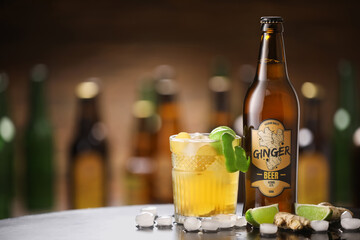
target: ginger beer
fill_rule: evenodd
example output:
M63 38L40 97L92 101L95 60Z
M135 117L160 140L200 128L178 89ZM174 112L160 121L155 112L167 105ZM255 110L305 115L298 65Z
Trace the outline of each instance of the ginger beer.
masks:
M292 85L289 80L287 71L283 35L283 19L280 17L261 17L261 28L262 32L260 50L256 75L246 94L244 102L244 117L243 121L244 131L244 146L251 159L250 169L246 174L245 188L246 188L245 210L256 207L278 203L280 211L293 212L294 208L293 204L296 200L297 180L298 140L299 116L299 105L297 96Z

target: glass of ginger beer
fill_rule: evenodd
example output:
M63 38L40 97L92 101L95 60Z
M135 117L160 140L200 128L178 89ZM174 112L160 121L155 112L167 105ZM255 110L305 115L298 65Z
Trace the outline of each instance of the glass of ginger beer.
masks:
M172 176L173 192L175 212L175 221L178 223L183 223L185 217L193 216L194 217L208 217L220 214L236 214L239 171L231 173L226 170L225 162L225 158L221 152L217 148L219 141L209 139L208 134L192 133L194 134L180 133L170 137L170 147L172 154ZM232 146L239 145L240 141L240 137L236 136Z

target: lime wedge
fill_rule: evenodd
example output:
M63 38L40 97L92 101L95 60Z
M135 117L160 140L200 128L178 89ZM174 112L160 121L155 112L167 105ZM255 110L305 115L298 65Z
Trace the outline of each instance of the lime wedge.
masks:
M222 138L222 134L227 133L231 135L235 138L236 134L232 129L226 126L220 126L214 129L213 129L209 135L209 138L219 142L212 143L212 145L221 156L223 154L223 150L221 142Z
M240 142L239 139L236 139L236 135L234 131L230 128L226 126L220 126L211 131L208 138L218 141L211 144L218 153L220 155L224 155L225 159L225 163L227 171L231 173L239 171L243 172L247 172L250 164L250 158L246 156L246 152L242 147L238 146Z
M330 219L332 214L332 210L327 206L322 206L310 204L300 204L296 203L295 206L295 213L299 216L305 217L307 219L311 221L316 220L325 220Z
M227 132L228 133L234 136L235 138L236 134L230 127L224 126L220 126L212 130L210 134L209 133L209 138L213 140L220 140L223 133Z
M249 223L255 227L259 227L261 225L259 224L268 223L273 223L274 221L274 216L279 212L278 205L279 204L275 204L266 206L262 207L259 207L251 209L248 209L246 213L245 212L245 217L248 223Z

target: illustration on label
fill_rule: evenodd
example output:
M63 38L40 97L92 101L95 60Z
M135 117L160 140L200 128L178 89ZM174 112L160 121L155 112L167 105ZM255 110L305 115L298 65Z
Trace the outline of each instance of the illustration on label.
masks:
M251 146L251 187L258 188L264 196L275 197L282 193L285 188L290 188L291 172L290 166L291 160L291 130L286 130L280 121L273 119L269 119L262 122L257 130L253 129L251 131L252 142Z

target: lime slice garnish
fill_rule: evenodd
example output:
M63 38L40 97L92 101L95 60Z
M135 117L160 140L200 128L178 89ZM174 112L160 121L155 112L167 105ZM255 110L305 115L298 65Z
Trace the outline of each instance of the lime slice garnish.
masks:
M332 214L332 210L327 206L322 206L310 204L300 204L296 203L295 206L295 211L296 215L304 217L309 220L311 221L316 220L325 220L330 219Z
M239 146L235 146L236 165L236 166L238 170L244 173L248 171L250 164L250 157L247 157L246 154L245 150L241 147Z
M248 223L255 227L259 227L261 225L259 224L268 223L273 223L275 215L279 212L278 205L279 204L275 204L267 206L254 208L252 209L248 209L246 213L245 212L245 217Z
M221 138L222 134L226 132L234 136L235 138L236 134L230 127L224 126L220 126L212 130L210 134L209 133L209 138L213 140L221 140Z
M238 171L239 169L237 168L236 159L235 153L232 144L233 139L234 141L234 137L230 134L226 132L224 133L223 133L221 138L222 142L222 145L223 153L225 157L225 163L227 171L232 173Z
M232 173L238 171L246 172L248 170L250 163L250 158L247 158L245 150L241 147L236 145L239 141L238 139L235 139L236 135L234 131L230 128L226 126L221 126L216 128L210 133L209 138L219 142L212 143L212 146L216 149L218 153L225 156L225 163L227 171Z
M216 149L217 153L222 155L223 153L222 145L221 142L221 138L224 133L228 133L232 135L235 139L236 134L232 129L226 126L220 126L212 130L210 134L209 133L209 138L213 140L217 141L219 142L212 143L212 146Z

